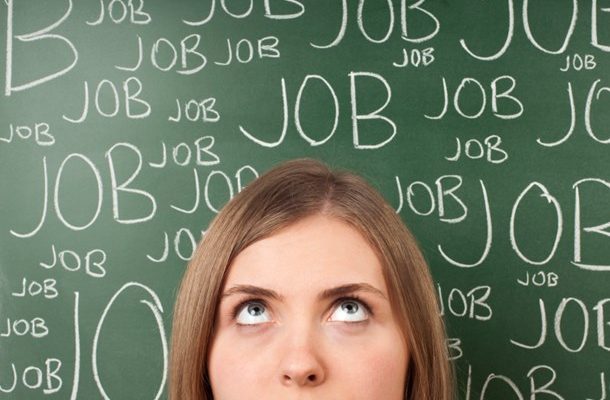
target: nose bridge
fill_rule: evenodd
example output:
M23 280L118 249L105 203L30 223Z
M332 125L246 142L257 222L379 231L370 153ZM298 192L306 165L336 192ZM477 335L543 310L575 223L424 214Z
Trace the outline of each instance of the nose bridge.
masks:
M320 339L320 329L319 324L312 318L303 315L290 321L285 324L284 341L285 351L293 351L304 352L313 354L316 348L316 344Z
M325 369L322 351L323 347L323 333L319 321L304 313L288 321L285 321L282 342L279 378L284 385L293 386L315 386L321 384L325 378Z

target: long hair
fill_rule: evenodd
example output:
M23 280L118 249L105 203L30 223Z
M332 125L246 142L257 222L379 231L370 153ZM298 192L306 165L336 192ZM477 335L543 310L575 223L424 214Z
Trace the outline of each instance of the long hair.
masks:
M448 357L445 328L439 310L433 282L426 262L414 237L394 210L372 186L359 176L344 170L331 170L320 161L304 158L283 162L255 180L228 202L213 220L188 265L180 286L174 309L171 344L170 377L169 395L171 400L213 400L207 365L208 356L213 336L221 292L232 260L246 247L307 216L322 214L338 218L356 228L373 248L381 262L391 304L409 349L409 355L404 400L453 400L455 391L454 371Z

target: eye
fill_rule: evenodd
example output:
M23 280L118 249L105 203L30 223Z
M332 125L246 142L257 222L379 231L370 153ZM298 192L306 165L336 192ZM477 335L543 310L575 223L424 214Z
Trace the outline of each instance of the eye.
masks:
M271 321L270 317L264 314L266 311L266 306L263 302L259 301L248 301L241 304L236 308L235 315L235 319L238 325L254 325Z
M365 303L354 298L343 298L338 301L338 306L331 316L330 321L341 321L350 323L363 322L368 319L370 312L368 307Z

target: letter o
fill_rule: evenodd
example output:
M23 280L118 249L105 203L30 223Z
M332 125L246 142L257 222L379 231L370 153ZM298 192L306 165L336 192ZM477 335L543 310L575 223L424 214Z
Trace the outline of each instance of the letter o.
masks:
M56 213L61 222L67 227L76 231L84 230L93 224L96 220L101 210L102 202L102 182L101 177L94 164L86 156L76 153L72 153L66 157L60 166L56 178L54 192L54 204ZM93 216L87 224L79 226L69 223L64 217L59 204L59 191L63 170L68 161L73 158L78 158L84 161L85 165L88 166L93 173L97 184L97 191L98 196L96 210Z
M466 298L462 291L456 288L453 288L450 293L448 299L448 307L452 314L456 316L461 317L465 316L468 311L468 303ZM454 302L453 303L454 294L457 293L461 302L463 307L463 311L461 312L457 312L455 311L453 306Z
M413 212L419 215L424 216L430 215L434 211L436 207L435 202L435 197L433 192L431 188L426 183L419 181L414 181L408 186L407 191L407 201L410 208ZM413 203L411 198L414 196L414 191L411 189L416 185L422 186L428 194L430 201L430 209L425 212L417 210Z
M38 368L34 366L28 366L24 371L22 377L22 381L24 385L25 386L30 389L35 389L39 388L42 384L42 374L43 376L41 369ZM28 375L32 370L35 374L35 383L31 385L28 381Z
M573 353L580 352L584 347L588 338L589 324L589 317L587 309L584 303L580 300L576 298L571 297L569 298L564 298L560 303L555 314L555 319L554 323L556 336L563 348L568 351ZM564 311L566 307L571 301L577 304L581 310L584 319L583 336L580 345L576 348L570 348L566 343L563 337L561 325Z
M145 285L135 282L128 282L121 287L112 297L106 306L97 325L93 340L92 359L92 364L94 379L100 393L105 400L110 399L104 389L99 376L97 357L97 348L99 340L100 332L106 317L116 299L127 289L131 287L139 287L145 290L153 300L153 302L146 300L139 301L149 307L155 318L159 332L161 340L163 356L163 368L162 379L158 390L154 400L158 400L162 395L167 375L168 363L168 349L162 317L163 307L156 293L151 289Z
M462 81L456 91L454 95L454 107L459 114L464 117L471 119L475 119L482 115L486 106L486 96L485 91L483 87L480 82L473 78L466 77ZM471 82L476 84L480 91L482 99L482 103L480 109L476 114L470 115L465 114L461 109L459 102L461 92L465 88L466 84Z
M219 209L218 209L211 204L209 193L210 192L209 188L211 180L214 176L219 175L223 178L226 183L226 185L229 190L229 199L233 198L234 194L233 188L229 177L223 172L218 170L213 170L208 176L205 183L204 194L205 200L207 205L209 209L215 213L219 213Z
M168 71L174 67L176 63L177 59L177 53L176 49L172 43L167 39L163 38L159 38L153 46L151 54L151 61L155 67L164 72ZM165 67L161 67L158 63L157 59L157 55L159 51L160 43L164 43L171 49L172 55L171 62Z

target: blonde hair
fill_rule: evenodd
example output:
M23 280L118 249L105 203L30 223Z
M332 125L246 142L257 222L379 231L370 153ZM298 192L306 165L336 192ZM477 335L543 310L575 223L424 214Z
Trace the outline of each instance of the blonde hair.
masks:
M175 303L172 328L169 393L172 400L213 400L207 368L208 349L214 334L216 315L222 288L232 260L246 247L307 216L322 214L338 218L356 228L376 252L381 262L390 300L403 332L410 353L404 400L454 400L454 371L448 359L444 322L440 316L433 282L428 267L415 239L392 207L362 178L348 171L339 170L333 171L320 161L304 158L285 162L273 168L250 184L230 201L225 206L211 223L186 270Z

